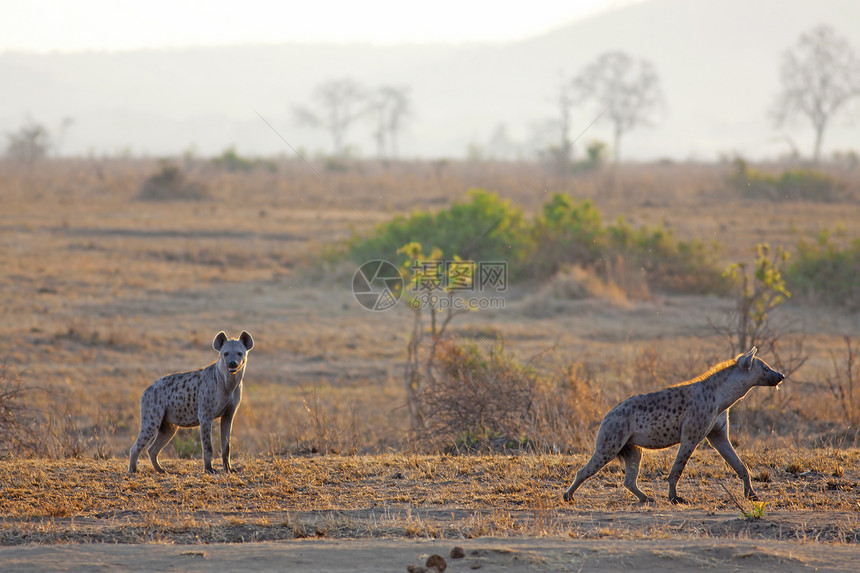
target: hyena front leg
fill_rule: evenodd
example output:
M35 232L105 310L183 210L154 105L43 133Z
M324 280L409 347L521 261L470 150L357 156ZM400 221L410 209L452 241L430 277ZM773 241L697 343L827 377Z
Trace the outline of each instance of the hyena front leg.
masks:
M740 459L734 449L728 437L727 428L724 427L720 428L715 427L707 437L709 442L736 473L743 483L745 497L752 500L758 500L758 496L752 487L747 467Z
M669 474L669 490L668 494L669 500L674 504L685 503L687 501L677 495L676 487L688 461L698 445L705 437L706 428L702 426L702 420L700 416L689 416L681 423L680 444L677 455Z
M672 467L669 476L669 488L668 497L671 502L675 504L682 504L687 503L685 499L677 495L676 487L685 467L695 448L695 444L691 445L682 443Z
M201 415L199 416L202 450L205 472L210 473L217 473L212 466L212 459L213 451L211 439L213 417Z
M221 432L221 445L222 459L225 471L226 472L232 472L233 470L230 460L230 443L232 424L235 412L235 408L229 408L221 418L220 424Z

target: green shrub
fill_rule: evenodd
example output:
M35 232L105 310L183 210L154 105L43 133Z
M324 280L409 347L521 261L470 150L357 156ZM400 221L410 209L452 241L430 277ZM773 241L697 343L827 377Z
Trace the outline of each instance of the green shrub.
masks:
M827 174L809 169L796 169L783 172L777 180L777 190L781 199L802 199L822 201L834 201L840 199L842 192L842 185Z
M698 294L725 294L731 287L730 281L724 276L718 265L719 247L715 244L705 244L698 240L684 241L676 239L671 229L666 229L661 226L634 228L620 218L616 224L607 228L609 238L607 251L623 258L630 267L643 269L650 287L665 291Z
M614 225L604 226L599 212L590 201L578 202L566 195L555 193L543 207L541 214L530 221L526 221L520 208L484 190L473 190L468 193L468 201L453 203L449 209L436 213L416 212L407 217L399 216L375 227L375 234L370 236L354 236L347 245L349 258L358 263L382 258L402 267L408 257L399 247L412 243L420 244L420 251L427 253L439 250L446 260L456 254L466 261L504 261L508 263L509 279L513 281L525 279L541 280L548 279L564 268L573 265L592 268L606 279L620 263L628 269L641 269L651 287L675 292L724 294L730 286L717 263L717 245L676 239L672 231L659 226L634 228L620 218Z
M791 290L815 302L831 305L844 306L854 310L860 308L860 239L855 239L848 247L840 248L834 244L828 232L822 232L814 243L802 240L797 245L797 256L786 272L786 282Z
M386 223L376 226L374 235L367 237L354 237L350 242L348 248L350 258L357 262L375 259L389 260L401 266L407 256L396 252L403 245L414 242L421 244L421 251L428 253L438 248L446 258L456 253L464 260L507 261L511 272L519 270L531 246L530 230L519 207L511 206L510 201L501 199L495 194L477 188L468 192L466 202L454 202L449 209L436 213L416 212L408 217L398 216Z
M778 175L772 175L755 169L749 166L745 160L738 158L734 161L735 171L728 179L730 185L747 197L765 199L777 201L784 200L834 201L840 198L842 194L842 185L833 178L824 173L807 168L791 169L784 171Z
M600 214L589 200L577 203L566 194L554 194L548 202L543 205L542 215L538 217L534 224L534 243L537 247L530 265L532 276L543 278L552 276L564 266L572 264L586 265L593 263L600 257L606 232L603 226Z

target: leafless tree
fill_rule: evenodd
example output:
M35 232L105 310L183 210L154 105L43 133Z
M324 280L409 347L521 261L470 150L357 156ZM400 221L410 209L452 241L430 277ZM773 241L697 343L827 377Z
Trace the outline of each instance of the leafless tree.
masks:
M30 164L45 157L52 144L50 133L45 126L29 118L25 124L13 133L7 133L8 141L6 155L14 161Z
M643 59L637 61L624 52L607 52L585 67L573 81L574 88L585 98L594 100L602 112L613 124L613 150L615 162L619 162L621 138L624 134L636 127L653 125L659 115L665 108L659 77L653 64Z
M366 96L364 91L358 83L351 79L346 78L326 82L317 86L314 91L314 107L298 106L294 107L294 113L297 123L312 127L325 129L331 135L333 144L333 151L336 156L344 156L346 151L344 140L347 129L366 112L365 100Z
M373 92L370 97L369 110L376 123L376 128L374 134L377 146L377 157L382 160L387 154L391 157L396 157L398 153L397 138L405 121L411 113L408 89L403 87L383 86Z
M559 115L556 126L559 138L557 146L552 146L550 150L551 159L560 174L568 173L573 153L573 142L570 137L571 117L571 110L578 102L578 94L570 80L562 76L554 102Z
M507 160L517 156L518 151L518 145L513 141L508 132L506 123L499 123L493 131L487 143L487 151L490 158L497 159Z
M781 91L771 112L775 125L779 127L798 117L806 118L812 123L815 133L813 161L818 162L825 129L832 118L852 99L860 96L860 60L847 40L839 36L833 28L827 25L820 25L802 35L795 45L783 53L780 73Z

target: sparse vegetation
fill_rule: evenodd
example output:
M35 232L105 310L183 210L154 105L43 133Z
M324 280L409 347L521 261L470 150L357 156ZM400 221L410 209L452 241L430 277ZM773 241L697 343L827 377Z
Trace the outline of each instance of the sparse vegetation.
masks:
M229 147L219 156L215 157L211 162L229 172L248 172L258 167L262 167L273 173L277 172L277 166L274 162L270 161L245 157L238 154L235 147Z
M745 202L724 193L724 165L625 165L556 179L536 166L515 163L367 164L320 179L297 162L278 161L278 171L194 168L193 178L207 188L207 201L139 201L140 185L163 166L147 159L47 160L37 171L0 161L0 184L8 209L0 234L9 248L1 250L4 320L16 337L1 357L12 388L41 388L24 394L30 418L14 414L37 433L41 450L28 450L17 443L2 454L0 493L6 518L0 530L2 543L243 541L300 537L534 535L567 535L577 538L780 538L856 543L857 458L845 408L852 403L844 349L832 341L860 334L843 306L831 308L793 282L794 242L821 229L856 228L860 213L855 202ZM706 328L707 318L725 314L735 299L721 295L677 295L675 288L651 282L702 257L717 269L749 257L750 247L763 241L792 253L781 273L792 299L777 309L788 320L799 319L809 358L776 392L749 397L732 416L734 440L768 506L759 528L738 514L718 484L733 474L715 452L703 447L686 469L691 506L672 511L658 499L657 511L673 516L657 524L618 487L619 464L609 464L605 481L581 488L577 505L559 510L561 491L588 454L600 419L620 399L688 379L729 354L724 340ZM523 366L529 384L508 403L517 423L501 428L479 421L452 432L445 444L492 444L491 438L511 437L509 455L415 455L403 378L412 313L402 302L387 312L367 312L355 302L348 286L356 266L333 257L315 266L321 247L349 239L350 230L385 224L398 214L409 222L408 212L427 213L436 227L455 230L475 215L505 215L507 237L533 247L519 258L523 276L505 294L505 309L462 313L444 331L468 363L470 346L485 365L470 370L475 387L501 380L522 366L510 357L541 357ZM203 477L193 453L200 441L194 430L163 457L171 476L124 476L125 457L138 429L140 392L159 375L197 365L210 357L212 332L259 331L259 354L249 371L233 450L241 474ZM661 493L674 451L647 456L640 480L647 492ZM463 191L477 181L499 192L475 201ZM835 253L851 248L851 237L831 235ZM679 245L699 241L705 254L688 255ZM595 525L595 511L624 517ZM426 337L433 324L426 312L418 331ZM498 340L514 370L503 372ZM465 255L453 246L443 256ZM451 392L465 378L450 378ZM860 176L840 174L848 184ZM494 249L508 248L497 236Z
M727 339L731 351L737 354L745 352L754 346L771 351L780 334L772 323L771 312L791 297L782 274L787 264L788 253L779 248L774 251L764 242L755 246L755 260L751 272L747 268L747 264L742 262L731 264L725 273L735 285L735 308L727 315L725 325L714 325L716 331Z
M732 263L725 272L725 276L730 279L734 287L733 296L733 308L716 321L709 320L710 328L726 342L730 352L736 355L747 351L755 345L764 355L771 356L771 364L789 378L807 361L808 355L804 349L805 338L789 320L774 320L774 312L791 298L791 292L787 289L784 276L790 255L780 247L773 249L766 243L760 243L754 249L755 259L750 270L744 262ZM750 409L750 404L743 404L742 409Z

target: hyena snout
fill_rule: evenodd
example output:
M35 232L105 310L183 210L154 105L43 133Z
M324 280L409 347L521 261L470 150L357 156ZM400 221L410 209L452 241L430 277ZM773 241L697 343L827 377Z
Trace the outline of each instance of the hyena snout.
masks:
M782 382L785 378L784 374L780 372L776 371L772 371L768 373L767 380L768 384L772 386L776 386Z

